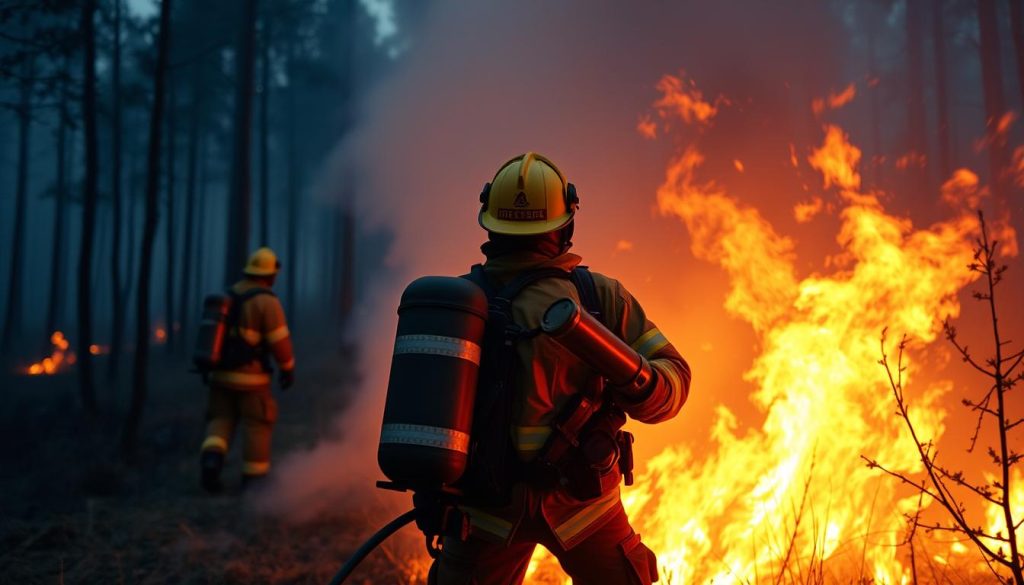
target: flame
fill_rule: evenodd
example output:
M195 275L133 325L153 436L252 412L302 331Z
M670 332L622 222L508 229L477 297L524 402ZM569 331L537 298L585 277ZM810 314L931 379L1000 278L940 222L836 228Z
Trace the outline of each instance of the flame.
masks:
M58 330L53 332L50 337L50 342L52 346L50 355L37 362L31 364L25 368L24 372L29 375L35 376L40 375L52 375L57 373L62 370L65 366L74 364L75 360L74 353L68 351L70 346L69 342L62 332Z
M639 119L636 128L638 133L642 136L648 139L655 139L657 136L657 125L651 120L650 116L644 116Z
M717 406L708 444L696 449L673 444L651 460L633 488L624 491L624 504L646 542L657 552L662 578L673 583L757 583L766 577L774 581L820 569L848 580L906 584L912 578L900 545L907 528L902 514L915 512L919 500L861 463L860 454L870 455L894 470L915 474L921 467L915 447L892 412L892 395L879 371L879 334L885 326L912 336L918 347L937 339L941 317L959 315L957 293L975 277L964 268L972 259L971 240L980 227L961 197L952 218L925 228L886 213L877 193L861 190L860 152L840 126L826 125L821 145L806 159L821 176L823 188L836 192L839 254L827 266L832 270L804 276L797 273L797 243L779 232L754 208L744 204L701 173L705 157L694 143L686 145L670 161L656 196L659 212L679 219L690 233L692 254L725 270L731 283L724 308L751 325L761 350L744 378L757 388L750 399L762 415L761 425L745 426L728 406ZM912 415L921 435L937 440L943 435L946 414L939 401L953 385L939 380L920 387ZM708 125L715 111L703 119L663 98L653 104L663 118ZM826 206L822 197L793 208L798 219L809 221ZM948 183L951 194L960 183L969 187L969 174L959 173ZM949 545L950 555L935 555L944 562L965 551ZM912 362L905 376L916 379L918 371ZM796 168L796 149L791 146L790 158Z
M704 99L702 92L697 89L693 81L682 76L664 75L656 85L656 89L662 93L662 97L654 104L662 117L677 116L689 123L709 124L718 112L718 106ZM723 102L722 97L714 102Z
M167 338L167 330L162 326L157 326L154 330L153 338L156 344L162 344L166 342Z
M825 209L824 201L821 197L815 196L810 201L798 203L793 208L794 219L799 223L805 223L809 222Z
M816 115L820 115L827 109L839 109L851 102L856 97L856 88L854 83L850 83L841 92L831 92L827 98L816 98L812 100L812 110Z

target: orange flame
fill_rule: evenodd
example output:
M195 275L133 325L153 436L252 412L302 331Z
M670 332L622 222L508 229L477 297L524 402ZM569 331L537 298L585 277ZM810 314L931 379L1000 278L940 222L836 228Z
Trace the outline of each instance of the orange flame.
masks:
M162 326L157 326L154 331L154 341L158 344L162 344L166 342L167 338L167 330Z
M764 417L760 426L743 427L731 408L718 405L708 444L697 450L674 444L652 459L632 490L624 490L624 503L646 541L658 554L663 579L683 583L757 583L760 577L798 573L819 562L832 574L853 575L883 583L908 582L910 576L899 546L906 527L901 512L914 512L919 502L861 463L859 455L870 454L891 469L912 473L921 469L915 447L892 412L891 394L878 369L878 336L884 327L909 334L919 345L933 342L940 330L940 318L960 314L957 293L975 277L964 268L972 259L971 239L978 231L977 220L960 201L953 218L925 228L886 213L876 194L861 190L860 151L839 126L825 126L823 142L806 160L822 175L822 187L837 191L841 261L835 271L799 276L795 241L778 233L757 209L743 204L714 181L700 176L705 156L691 143L669 162L657 198L659 212L682 220L690 234L693 255L720 266L730 279L726 311L750 323L761 348L745 378L757 387L751 399ZM949 382L933 382L923 391L912 414L921 434L936 440L943 436L945 413L938 400L952 387ZM663 99L654 103L661 113L689 124L708 124L713 114L699 120L683 109L669 108ZM821 197L795 207L797 218L808 222L826 205ZM918 370L911 362L906 375L915 378ZM962 546L948 554L965 554Z
M24 369L25 373L32 376L41 375L52 375L57 373L63 369L62 366L74 364L75 360L74 353L68 351L70 344L62 332L58 330L52 333L50 337L50 342L52 346L51 354L39 361L31 364Z
M854 83L851 83L840 92L831 92L827 98L815 98L812 102L812 110L816 115L820 115L827 109L838 109L850 103L856 97L856 88Z
M718 114L718 106L704 99L703 94L696 87L692 80L686 79L682 76L664 75L656 85L656 89L662 93L662 97L654 103L662 117L673 115L678 116L688 123L708 124Z

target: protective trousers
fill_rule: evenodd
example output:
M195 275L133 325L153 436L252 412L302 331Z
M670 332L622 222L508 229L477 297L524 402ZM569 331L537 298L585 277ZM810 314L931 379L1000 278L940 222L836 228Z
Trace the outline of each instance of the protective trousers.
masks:
M428 581L428 585L518 585L522 583L536 545L540 544L552 552L575 585L650 585L658 579L655 555L641 541L639 535L634 532L620 504L613 515L593 534L569 550L564 550L539 514L527 514L509 545L487 541L471 535L465 543L453 538L445 538L443 551L432 567Z
M246 391L232 390L211 384L207 412L207 427L206 438L202 446L202 451L212 451L227 452L236 428L241 421L243 437L243 474L247 476L261 476L268 473L270 466L271 435L278 411L277 404L270 391Z

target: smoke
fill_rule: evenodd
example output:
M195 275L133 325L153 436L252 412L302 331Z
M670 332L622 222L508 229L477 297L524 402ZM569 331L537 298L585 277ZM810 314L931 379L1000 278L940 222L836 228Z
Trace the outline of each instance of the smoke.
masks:
M711 94L726 96L733 106L717 118L721 137L705 142L705 152L730 151L724 183L760 204L800 188L784 182L770 190L757 189L741 171L789 168L789 145L818 130L808 111L812 96L845 83L836 38L842 38L839 19L822 3L744 2L742 12L720 3L516 2L516 4L436 2L406 34L409 46L391 75L367 93L356 118L359 125L335 151L323 172L321 191L352 172L360 177L356 209L361 230L385 228L396 234L383 266L372 272L380 276L358 312L352 337L360 354L360 381L352 405L337 419L338 439L326 440L310 451L290 454L277 468L278 482L263 507L302 520L335 506L370 503L388 510L408 500L379 495L372 482L380 477L375 457L399 296L407 281L422 274L461 274L481 259L478 247L484 236L477 224L477 194L503 161L530 149L551 157L577 186L582 200L575 249L593 269L616 276L636 295L694 366L701 386L742 385L739 374L749 362L750 350L744 347L731 357L713 356L708 349L751 335L722 312L723 277L689 257L686 235L675 220L658 217L654 200L671 144L647 140L636 130L664 73L684 70ZM699 416L683 414L685 421L643 430L649 442L638 454L651 453L682 432L697 434ZM702 396L699 386L687 409L708 412L721 397ZM768 206L767 217L788 215L787 205Z

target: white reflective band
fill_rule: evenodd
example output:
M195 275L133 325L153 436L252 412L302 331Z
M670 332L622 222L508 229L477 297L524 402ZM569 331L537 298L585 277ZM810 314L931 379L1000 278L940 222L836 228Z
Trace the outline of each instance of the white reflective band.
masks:
M422 425L404 424L385 424L382 428L380 443L416 445L440 448L468 454L469 442L469 434L452 429Z
M394 355L407 354L422 354L441 355L463 359L479 365L481 353L480 346L468 340L451 337L431 335L404 335L396 337Z

